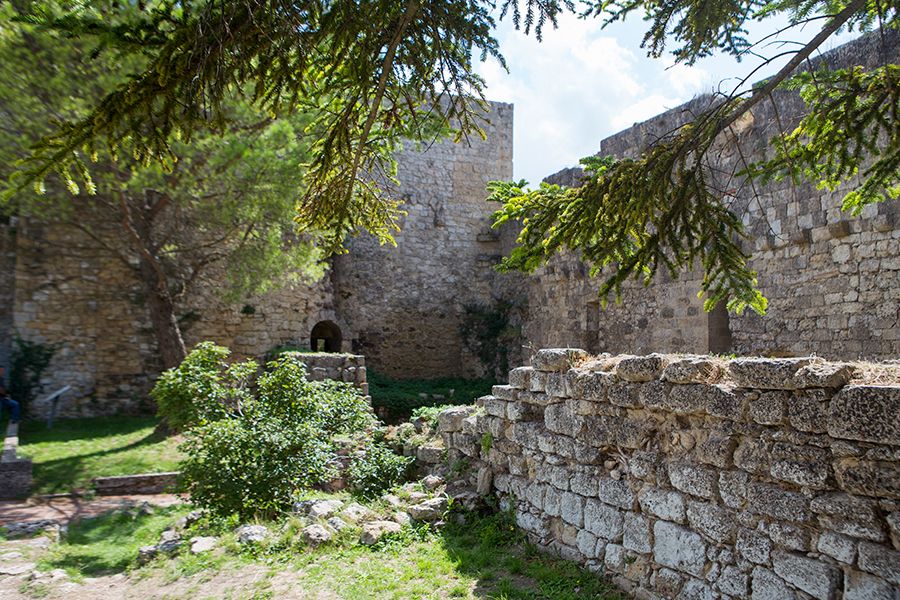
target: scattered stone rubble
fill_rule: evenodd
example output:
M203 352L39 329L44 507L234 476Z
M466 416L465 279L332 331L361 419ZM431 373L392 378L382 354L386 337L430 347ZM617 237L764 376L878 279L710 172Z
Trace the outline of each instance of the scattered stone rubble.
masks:
M737 600L897 600L900 596L900 388L850 385L851 368L816 358L724 360L698 356L588 357L582 350L556 349L539 351L529 366L510 371L509 385L497 386L475 406L449 409L438 417L444 452L450 464L465 458L478 473L478 492L486 492L488 471L503 506L512 507L522 528L537 547L610 574L618 585L642 598Z

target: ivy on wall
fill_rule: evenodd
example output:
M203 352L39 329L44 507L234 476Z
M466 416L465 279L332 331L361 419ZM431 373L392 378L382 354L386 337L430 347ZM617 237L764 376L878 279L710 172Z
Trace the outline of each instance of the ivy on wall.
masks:
M505 381L509 368L509 351L521 347L522 335L521 326L515 325L513 321L521 321L527 306L524 302L500 301L494 307L478 304L468 304L464 306L464 311L459 328L460 335L465 345L482 363L488 376Z

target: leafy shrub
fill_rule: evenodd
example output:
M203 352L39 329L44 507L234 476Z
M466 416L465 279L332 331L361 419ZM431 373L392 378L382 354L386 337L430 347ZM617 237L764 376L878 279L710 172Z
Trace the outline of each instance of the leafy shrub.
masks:
M348 471L349 479L358 494L367 498L376 497L398 484L408 480L415 461L415 457L406 457L395 454L387 445L379 441L374 441L366 447L365 454L357 456L351 464Z
M225 361L231 350L208 342L202 342L191 352L179 366L168 370L161 375L151 393L158 405L158 415L164 418L170 427L179 430L202 425L240 412L242 403L251 398L247 388L250 378L259 367L253 360L229 365Z
M180 464L182 490L189 490L194 503L221 516L236 514L243 518L255 515L270 516L286 507L296 490L327 480L334 474L328 464L332 456L331 436L338 432L366 427L374 423L366 402L351 385L331 381L313 382L306 381L304 365L287 354L268 365L268 371L259 376L257 398L242 388L239 408L230 408L228 401L234 389L222 384L229 376L220 361L228 351L210 344L197 349L186 360L189 364L182 372L189 374L189 391L178 394L172 381L165 382L166 393L159 397L174 398L173 406L180 407L185 398L194 398L199 406L194 424L186 433L186 440L181 448L188 456ZM177 414L191 414L193 409L187 408Z

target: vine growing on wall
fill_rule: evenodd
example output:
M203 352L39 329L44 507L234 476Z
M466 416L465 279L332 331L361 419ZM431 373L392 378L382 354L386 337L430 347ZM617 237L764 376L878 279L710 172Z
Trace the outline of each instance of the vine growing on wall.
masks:
M56 350L56 344L33 342L15 336L13 341L15 345L12 352L9 379L8 390L12 397L19 402L23 410L36 397L42 386L40 382L42 373L48 366Z
M459 331L464 344L482 363L488 376L505 381L509 368L509 355L511 350L518 350L521 345L521 326L514 324L520 321L527 306L522 302L501 301L494 307L478 304L468 304L464 306L464 313L459 327Z

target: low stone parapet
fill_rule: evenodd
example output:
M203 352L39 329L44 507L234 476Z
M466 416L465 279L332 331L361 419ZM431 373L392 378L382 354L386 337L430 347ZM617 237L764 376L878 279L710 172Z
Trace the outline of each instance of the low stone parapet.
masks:
M719 359L710 357L656 355L593 358L578 350L541 350L529 366L510 372L510 384L479 400L480 411L458 419L455 414L438 419L450 462L465 454L492 469L494 486L503 503L515 509L519 524L537 547L605 571L623 588L645 598L671 598L863 600L900 597L900 387L851 384L852 367L816 359Z
M27 496L30 490L32 479L32 461L28 459L21 459L17 457L18 443L18 423L8 422L2 453L0 457L0 498L9 499Z
M129 475L130 476L98 477L93 480L98 495L105 496L130 495L158 494L170 492L174 489L180 472L168 472L164 473Z

